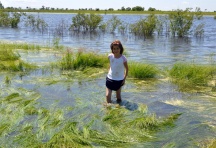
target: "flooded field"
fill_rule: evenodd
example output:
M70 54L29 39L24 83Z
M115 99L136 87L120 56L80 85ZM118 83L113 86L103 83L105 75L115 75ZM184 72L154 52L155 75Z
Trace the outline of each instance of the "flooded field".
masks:
M215 37L215 20L211 17L206 16L202 20L206 25L204 37L199 39L192 37L185 39L179 39L162 36L145 39L137 38L129 34L112 33L108 34L85 34L77 36L72 36L65 33L58 44L68 47L61 50L27 50L17 49L21 60L39 67L30 71L20 72L16 72L4 71L0 72L0 117L1 121L0 126L0 147L102 147L161 147L168 148L175 147L182 148L189 147L202 148L215 146L216 130L216 93L214 89L215 83L210 84L202 89L187 91L181 91L178 86L166 73L178 61L199 64L215 64L215 52L216 48ZM57 61L61 60L63 52L68 49L76 51L80 48L85 49L86 52L91 51L95 51L100 54L106 54L110 52L109 45L114 39L120 39L125 47L129 63L130 62L148 63L158 65L160 73L153 79L137 79L129 76L124 87L123 85L122 94L123 102L119 104L116 103L115 92L112 97L113 105L109 107L104 107L105 97L105 79L108 69L106 68L88 68L84 70L62 70L55 67ZM6 41L21 43L25 42L33 44L46 45L50 45L53 39L52 30L58 22L50 24L50 33L44 34L27 30L22 24L18 29L0 28L0 39ZM72 14L41 14L41 16L52 22L65 18L65 22L70 23ZM128 15L119 15L119 18L130 21L134 21L145 16ZM105 19L112 17L104 15Z

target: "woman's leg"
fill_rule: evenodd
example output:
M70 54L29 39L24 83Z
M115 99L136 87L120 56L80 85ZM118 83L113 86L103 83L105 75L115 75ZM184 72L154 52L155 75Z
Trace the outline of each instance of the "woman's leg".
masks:
M106 89L106 99L107 103L111 103L111 100L112 90L111 90L107 88Z
M117 90L116 93L117 103L120 103L122 101L121 98L121 88Z

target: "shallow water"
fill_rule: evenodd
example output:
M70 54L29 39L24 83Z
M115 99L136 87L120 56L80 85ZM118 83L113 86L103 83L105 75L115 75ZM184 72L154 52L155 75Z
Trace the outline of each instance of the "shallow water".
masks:
M200 147L210 140L215 138L216 132L216 103L214 93L211 92L206 94L200 93L187 93L179 92L177 87L169 81L165 79L160 79L157 81L144 81L128 79L122 91L122 95L123 101L121 105L132 112L141 104L147 104L149 113L156 114L157 118L162 118L174 113L182 113L172 127L160 131L154 136L156 137L153 141L137 144L136 147L141 147L145 146L154 147L196 147ZM129 61L147 62L156 64L160 66L168 66L178 61L185 61L199 63L210 63L215 60L216 42L215 44L216 33L215 20L211 17L205 17L202 21L206 22L205 33L205 37L200 39L195 38L191 36L187 39L176 39L164 36L154 37L150 39L139 39L129 34L106 34L94 35L88 34L77 36L72 36L67 34L62 37L60 44L76 48L84 47L88 50L95 50L101 53L109 53L109 45L111 41L117 38L121 40L128 54ZM0 73L0 79L1 83L0 88L0 97L8 96L12 92L17 92L21 89L40 94L38 101L40 106L50 109L54 107L61 108L73 107L78 109L74 112L81 114L83 120L90 122L90 116L101 113L99 111L104 109L103 103L105 102L105 80L106 72L94 77L83 76L78 74L69 76L58 71L52 71L40 69L23 76L18 74ZM51 35L57 23L53 23L50 27L50 32L46 34L41 34L37 32L28 31L23 25L18 29L0 28L0 39L40 44L49 44L54 36ZM34 63L40 66L46 65L59 59L58 53L49 51L27 52L19 51L22 59L27 62ZM67 20L66 22L70 24L70 17L75 14L44 14L44 18L51 22L59 21L63 18ZM141 17L146 16L122 15L117 15L122 19L129 21L135 21ZM4 79L7 74L11 79L11 85L4 84ZM106 20L110 18L110 15L104 15ZM115 101L115 93L113 93L112 100ZM76 108L80 103L83 108ZM68 113L68 117L72 116Z
M158 147L173 144L177 147L199 147L196 145L204 143L207 139L211 139L215 138L216 130L216 120L215 116L216 112L215 108L216 104L215 97L213 97L206 95L194 93L180 93L173 84L168 81L160 80L147 84L147 81L143 81L142 84L137 84L137 82L129 79L123 88L122 93L123 102L120 104L131 112L137 109L140 104L146 104L150 114L155 114L159 118L163 118L175 113L181 113L180 117L174 122L174 126L160 131L155 136L155 140L148 142L137 144L137 147L147 146ZM38 71L22 77L18 76L13 77L10 86L1 85L1 97L9 95L11 93L20 89L28 90L29 92L41 94L38 100L40 106L50 109L55 108L60 108L65 109L69 107L76 108L72 113L67 115L69 118L75 115L81 120L88 122L92 121L92 116L100 114L99 111L104 109L103 103L105 102L105 73L96 78L77 78L63 76L56 72L51 73L47 72ZM115 94L113 91L112 99L115 103ZM4 79L1 74L0 79Z

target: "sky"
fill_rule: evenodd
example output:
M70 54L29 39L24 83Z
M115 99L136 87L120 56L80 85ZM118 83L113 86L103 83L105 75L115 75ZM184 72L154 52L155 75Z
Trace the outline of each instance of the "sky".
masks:
M139 6L144 7L146 11L149 7L150 7L154 8L158 10L173 10L180 9L193 8L194 11L196 7L202 8L201 9L201 11L216 11L216 0L0 0L4 7L16 7L16 8L20 7L25 9L26 7L35 8L42 8L42 6L53 8L63 8L74 9L85 8L89 9L90 8L94 9L98 8L102 10L112 8L115 10L120 9L123 7L127 8L128 7L133 8L131 7Z

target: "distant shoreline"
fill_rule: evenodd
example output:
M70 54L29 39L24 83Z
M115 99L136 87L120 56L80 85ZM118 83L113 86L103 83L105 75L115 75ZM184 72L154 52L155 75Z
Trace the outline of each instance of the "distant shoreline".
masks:
M163 14L161 15L166 14L168 14L174 11L129 11L113 10L114 11L108 10L97 10L99 11L95 10L35 10L19 9L14 10L10 9L2 9L2 11L7 12L26 12L43 13L76 13L74 14L81 13L98 14ZM212 15L212 16L216 15L216 12L202 12L203 15ZM190 12L193 13L195 12Z

